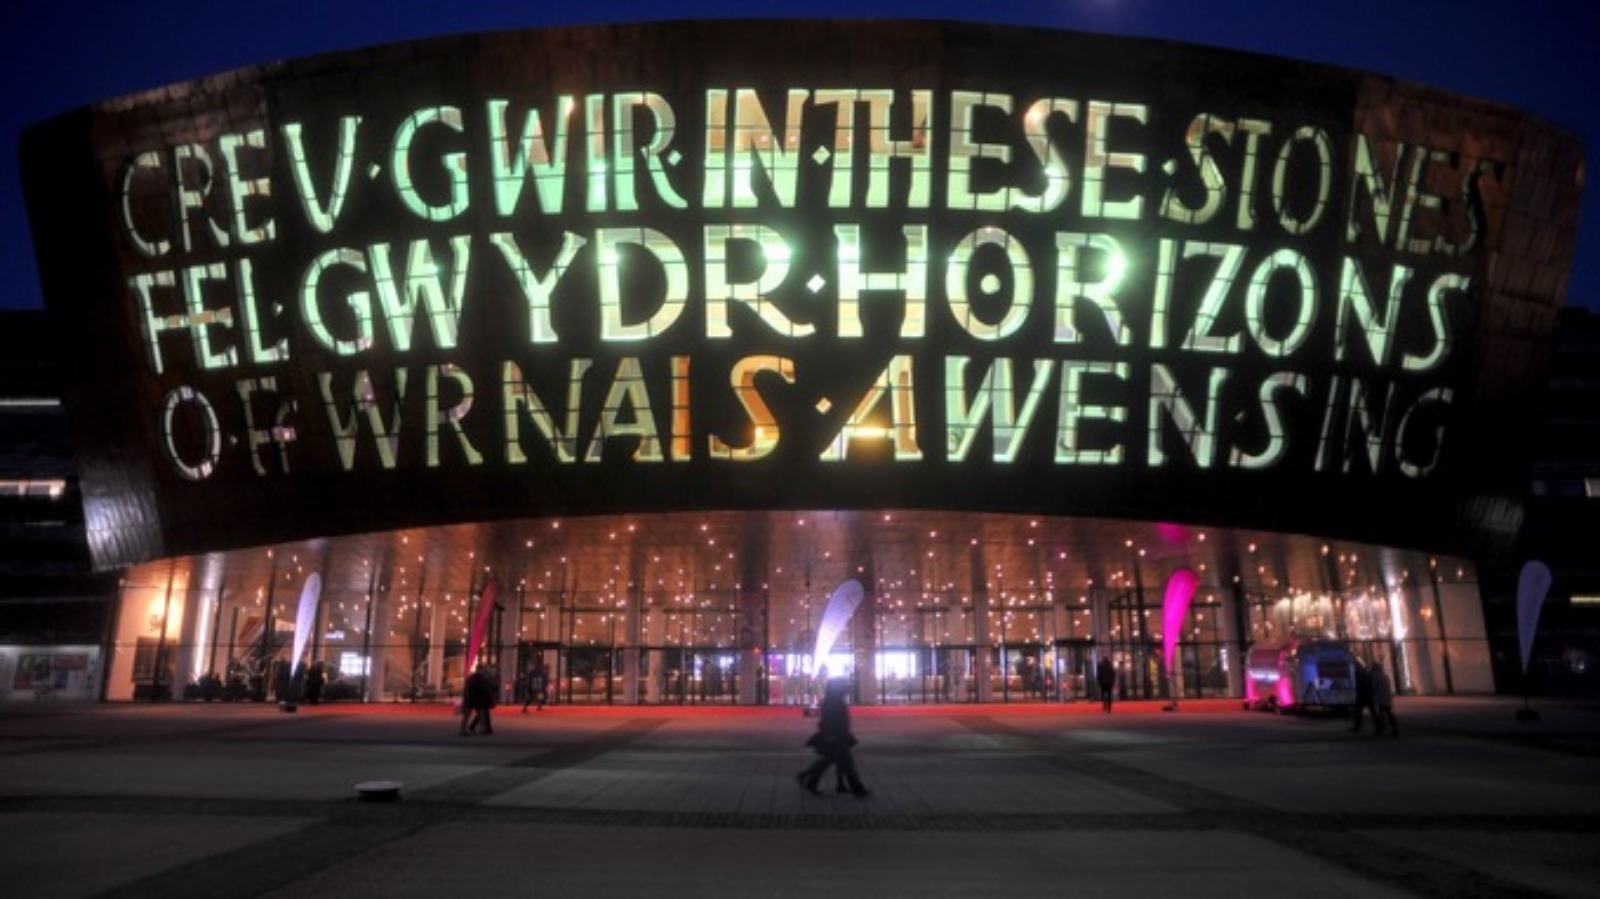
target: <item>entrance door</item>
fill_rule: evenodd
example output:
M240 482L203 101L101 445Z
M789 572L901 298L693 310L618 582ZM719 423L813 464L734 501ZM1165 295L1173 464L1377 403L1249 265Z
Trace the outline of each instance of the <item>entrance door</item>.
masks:
M973 645L946 645L932 648L934 663L934 689L929 701L940 703L975 703L978 697L976 671L978 647Z
M739 702L740 676L738 669L738 654L734 650L715 647L646 647L641 650L641 674L644 679L643 701L686 705L709 704L735 705Z
M559 676L561 657L559 643L543 641L520 641L517 645L514 693L517 702L526 703L528 699L528 674L537 662L544 671L548 703L567 701L559 688L561 680Z
M1055 640L1053 699L1057 701L1070 702L1091 696L1090 682L1093 678L1093 648L1094 642L1092 638L1063 638Z

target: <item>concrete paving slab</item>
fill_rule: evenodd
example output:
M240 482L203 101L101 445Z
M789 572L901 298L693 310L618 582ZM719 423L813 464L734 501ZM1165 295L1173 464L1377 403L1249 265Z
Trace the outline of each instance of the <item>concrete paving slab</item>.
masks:
M810 758L801 743L816 724L790 709L557 707L539 715L500 714L494 736L461 738L448 706L329 706L284 715L271 707L180 705L0 709L0 883L25 895L231 896L412 895L537 887L674 896L815 895L819 889L897 895L1238 895L1495 897L1600 895L1589 847L1600 837L1600 712L1582 703L1553 707L1534 724L1515 721L1516 701L1489 699L1408 700L1403 738L1351 737L1340 722L1242 713L1234 703L1189 704L1173 715L1153 704L1123 703L1111 717L1064 705L857 708L858 760L873 796L805 795L792 776ZM358 802L354 785L377 778L402 781L399 802Z
M469 887L474 893L536 895L623 895L643 892L653 897L814 897L818 896L1023 897L1237 896L1286 894L1309 899L1387 899L1411 894L1369 881L1257 837L1224 833L1120 832L1112 835L1057 832L1012 834L924 833L913 837L879 832L799 831L665 831L635 828L537 828L474 822L437 827L269 895L283 899L314 896L375 897L427 893L439 895Z
M21 813L5 816L4 849L0 866L6 895L70 899L91 896L195 861L287 834L309 825L314 819L241 817L230 815L151 816L134 825L122 814Z
M1420 853L1425 853L1471 869L1485 872L1496 878L1555 896L1571 899L1591 899L1600 894L1600 837L1593 833L1573 834L1553 832L1481 832L1450 830L1428 831L1375 831L1368 834Z

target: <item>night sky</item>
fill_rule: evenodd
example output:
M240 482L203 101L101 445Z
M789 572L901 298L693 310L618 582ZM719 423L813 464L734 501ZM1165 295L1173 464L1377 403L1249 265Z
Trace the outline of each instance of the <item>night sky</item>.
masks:
M599 22L732 17L917 18L984 21L1177 40L1373 71L1519 107L1551 119L1584 139L1590 160L1600 143L1600 102L1592 98L1600 79L1600 14L1589 3L1570 0L1523 0L1513 3L1478 0L1347 0L1338 3L1262 2L1258 0L1008 0L1002 3L884 0L761 2L757 0L590 0L571 4L541 0L471 0L462 4L430 0L259 0L250 4L222 4L197 0L5 0L0 6L0 132L0 308L40 308L42 299L24 210L17 157L18 132L26 125L87 103L258 63L453 33ZM1600 189L1587 191L1567 302L1600 310Z

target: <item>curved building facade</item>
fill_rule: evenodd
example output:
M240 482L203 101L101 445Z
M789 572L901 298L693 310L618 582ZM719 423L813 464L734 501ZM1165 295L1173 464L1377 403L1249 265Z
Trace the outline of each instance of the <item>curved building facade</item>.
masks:
M259 697L290 660L331 667L341 691L371 699L451 694L474 658L513 674L542 659L566 702L800 702L820 666L853 676L862 702L1072 699L1093 656L1111 654L1136 697L1241 695L1243 647L1293 633L1347 639L1417 692L1493 689L1474 569L1513 545L1529 474L1528 401L1565 288L1583 163L1574 138L1526 113L1375 75L1164 42L940 22L669 22L461 36L261 66L103 103L38 125L24 135L24 172L47 300L60 342L92 553L100 568L127 568L107 669L107 697L161 696L216 675ZM828 659L811 658L829 594L853 578L866 594ZM1172 607L1167 588L1188 580L1194 596Z

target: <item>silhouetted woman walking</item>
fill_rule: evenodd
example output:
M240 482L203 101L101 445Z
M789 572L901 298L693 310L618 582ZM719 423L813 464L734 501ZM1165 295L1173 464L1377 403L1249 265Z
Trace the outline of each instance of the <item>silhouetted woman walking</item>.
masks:
M871 794L861 782L854 764L852 750L857 741L851 732L849 710L847 700L848 680L829 680L821 705L817 732L806 742L819 754L817 760L804 771L796 775L796 779L802 788L815 795L822 795L818 785L820 779L830 766L837 766L839 775L853 795L863 798Z

